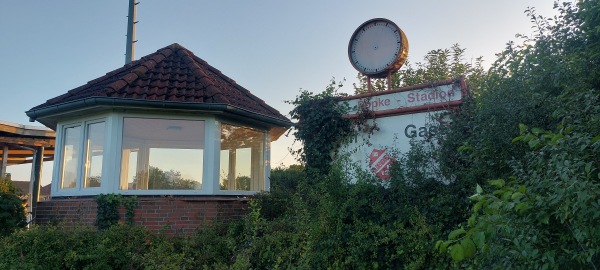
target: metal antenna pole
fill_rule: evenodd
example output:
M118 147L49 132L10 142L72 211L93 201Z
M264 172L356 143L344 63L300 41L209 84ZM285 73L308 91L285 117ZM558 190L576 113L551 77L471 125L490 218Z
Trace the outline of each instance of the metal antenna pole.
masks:
M138 0L129 0L129 10L128 15L127 38L125 60L125 64L132 62L135 56L135 47L134 43L138 41L135 38L135 25L137 24L136 17L136 5L139 4Z

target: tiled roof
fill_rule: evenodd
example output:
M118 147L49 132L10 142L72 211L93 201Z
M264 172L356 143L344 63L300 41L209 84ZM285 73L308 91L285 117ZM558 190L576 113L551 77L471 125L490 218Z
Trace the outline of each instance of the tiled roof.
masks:
M175 43L130 63L103 76L93 80L62 95L48 100L44 103L32 108L31 111L93 97L102 97L141 100L186 103L203 103L226 104L257 114L292 124L286 117L228 77L181 45Z

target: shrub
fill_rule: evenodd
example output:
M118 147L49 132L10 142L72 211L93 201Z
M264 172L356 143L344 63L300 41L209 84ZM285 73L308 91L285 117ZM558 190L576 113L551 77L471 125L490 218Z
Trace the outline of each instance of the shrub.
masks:
M600 221L600 167L600 77L597 69L600 61L598 32L600 21L590 14L600 10L598 1L578 1L577 8L570 3L555 4L561 14L552 19L545 19L531 10L527 11L538 32L522 46L509 45L493 67L494 77L490 78L480 104L472 107L472 118L462 117L454 123L478 128L479 132L469 134L459 149L463 151L459 165L465 172L472 173L469 166L477 166L479 181L489 183L476 186L476 192L473 196L472 214L465 224L448 234L448 240L438 241L438 248L460 263L462 267L528 269L596 268L600 263L600 231L597 225ZM487 112L505 110L501 104L512 104L523 104L512 108L502 120L508 132L485 126ZM501 99L505 102L492 102Z
M25 228L27 224L26 220L24 203L26 202L18 196L16 192L16 188L9 179L0 178L0 237L8 235L22 228Z
M79 227L67 230L59 226L35 226L28 230L15 233L5 238L3 243L0 247L0 269L142 269L142 256L150 250L154 238L145 228L122 225L117 225L103 231L97 231L90 227Z

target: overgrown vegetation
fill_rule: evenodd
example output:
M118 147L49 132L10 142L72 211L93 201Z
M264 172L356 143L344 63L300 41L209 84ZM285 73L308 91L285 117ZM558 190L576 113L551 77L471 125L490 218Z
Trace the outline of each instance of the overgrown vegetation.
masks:
M482 95L458 115L449 130L450 136L470 135L462 140L454 159L444 166L462 173L455 174L458 179L477 179L480 184L471 198L473 202L472 215L463 226L450 233L447 241L439 242L440 251L449 252L455 260L477 268L550 269L578 268L593 269L600 267L600 221L600 75L599 71L600 61L600 4L596 1L580 1L578 10L569 3L556 4L561 14L551 20L535 14L534 10L526 10L537 31L534 37L524 37L525 43L519 46L510 43L491 69L482 87ZM445 153L459 145L446 143ZM482 127L483 122L491 125Z
M473 67L463 61L464 50L457 45L448 50L434 50L427 55L424 62L409 66L398 74L392 82L395 87L464 75L473 94L459 110L449 112L452 121L441 134L436 145L414 141L411 152L396 157L389 182L383 183L368 172L358 174L356 183L351 183L333 153L353 130L351 122L342 118L345 109L336 102L338 83L333 82L319 95L304 90L292 103L297 107L290 113L298 123L294 136L305 145L298 153L303 165L273 170L271 174L271 192L257 195L250 201L251 211L244 219L199 230L195 236L168 239L137 227L114 225L98 232L83 228L67 233L57 227L36 227L3 238L4 245L0 245L0 269L94 269L98 268L137 269L276 269L280 268L331 269L598 269L600 263L600 67L600 2L582 0L574 8L570 2L557 5L561 15L548 21L531 10L526 11L537 31L534 37L523 37L523 46L510 42L489 71L482 71L480 58ZM423 164L435 159L447 183L435 178ZM385 89L384 81L375 84L377 88Z
M396 88L416 85L461 77L467 78L472 92L478 93L479 86L487 73L483 67L483 57L476 58L473 64L471 61L465 61L465 55L466 49L459 46L459 44L454 44L450 49L438 49L429 51L424 58L424 62L416 62L414 65L410 62L406 62L403 68L391 76L391 88ZM367 85L367 77L358 73L359 84L354 84L355 95L368 92ZM383 91L388 89L387 79L375 79L372 83L372 91Z
M4 178L0 178L0 237L6 236L19 229L24 228L27 224L25 214L25 200L21 198L11 180Z
M306 90L302 90L295 100L286 102L295 106L295 107L290 113L291 118L297 121L293 134L299 142L303 143L303 148L297 150L293 152L299 159L310 171L316 175L326 174L329 170L333 160L333 156L342 143L345 137L353 132L351 121L342 117L347 110L344 106L338 105L338 98L340 95L336 92L342 86L342 82L337 83L333 78L331 82L322 93L316 94Z
M137 204L137 196L132 196L126 197L119 194L98 194L95 198L97 204L96 223L96 227L100 230L104 230L118 223L121 218L119 213L119 209L122 205L125 209L125 222L129 225L133 225L134 219L135 208Z

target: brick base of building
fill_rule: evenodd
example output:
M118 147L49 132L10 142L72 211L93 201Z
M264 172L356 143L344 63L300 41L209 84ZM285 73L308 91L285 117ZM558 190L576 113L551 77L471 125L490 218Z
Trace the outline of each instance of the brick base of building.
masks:
M214 222L223 222L240 218L248 212L248 198L243 198L223 196L138 196L134 219L135 224L143 226L152 231L164 233L168 235L191 234L197 230ZM52 198L51 200L38 202L34 222L38 224L60 224L65 227L84 226L95 226L97 204L93 197L69 197L67 198ZM123 220L125 210L121 206L120 213Z

